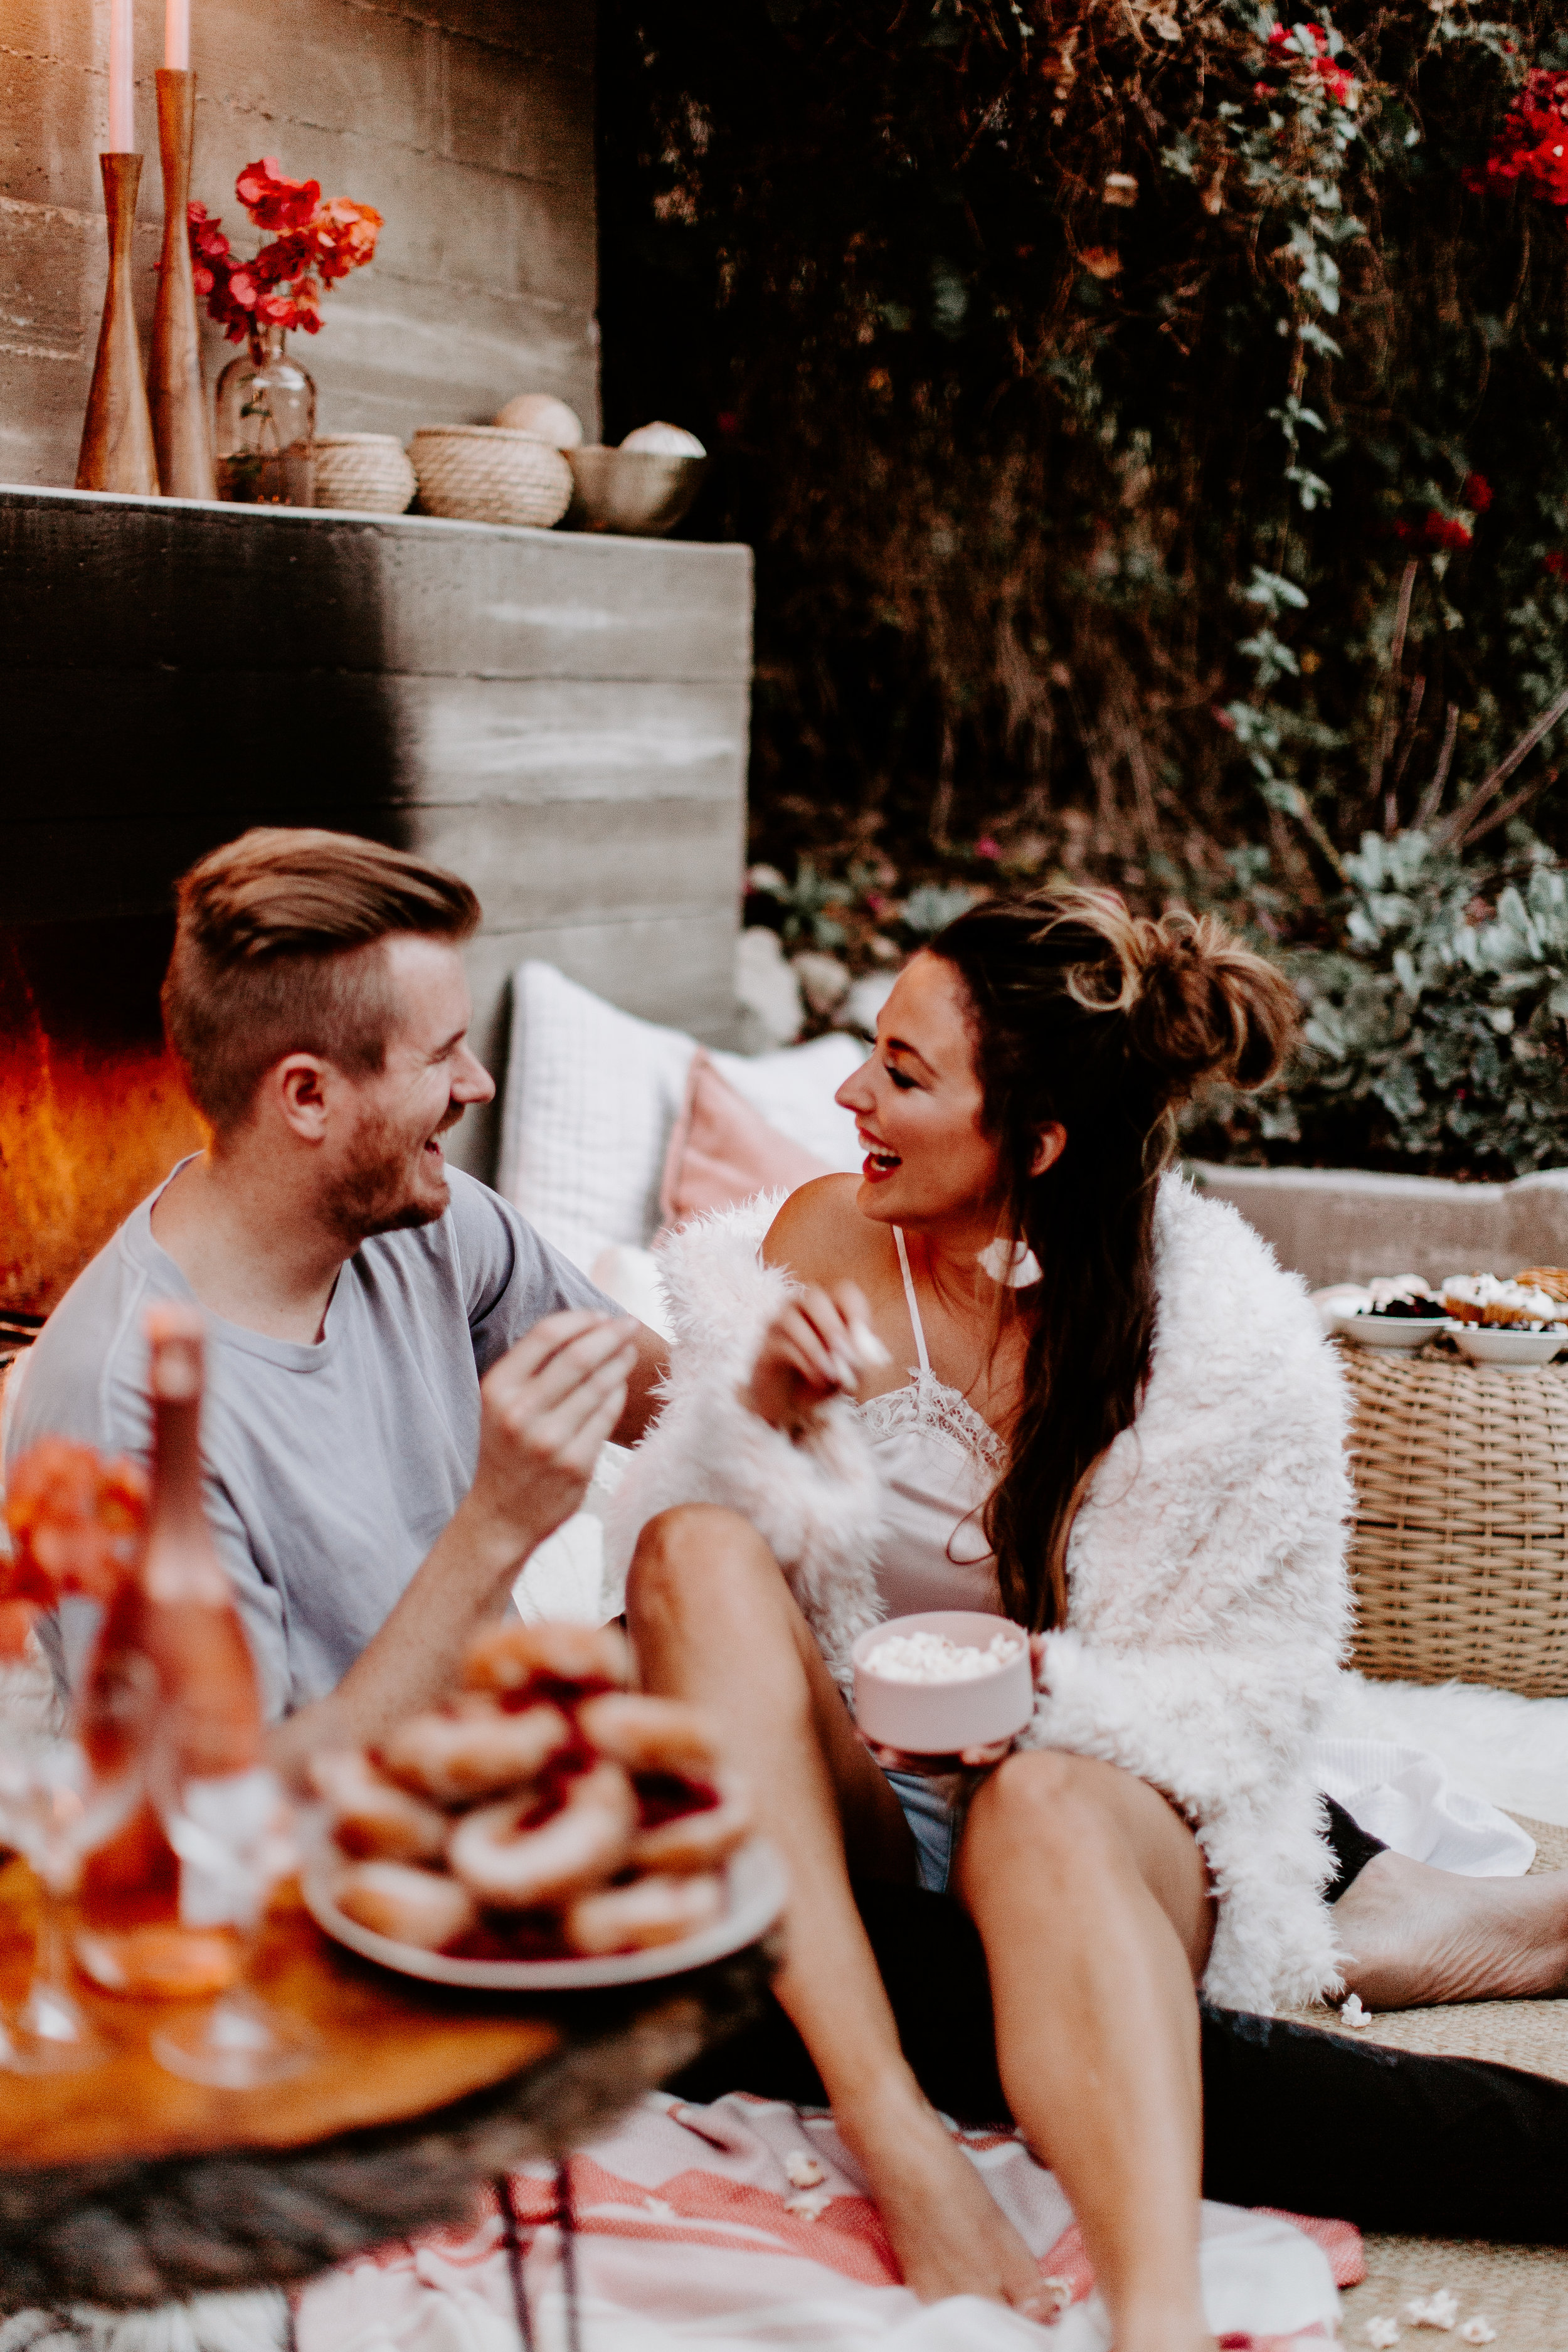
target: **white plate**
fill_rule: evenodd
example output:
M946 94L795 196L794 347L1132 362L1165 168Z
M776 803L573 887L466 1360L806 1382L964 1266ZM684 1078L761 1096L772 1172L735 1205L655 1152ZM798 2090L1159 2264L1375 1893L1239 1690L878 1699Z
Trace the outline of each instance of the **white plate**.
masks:
M1332 1323L1336 1333L1372 1349L1397 1351L1414 1351L1439 1333L1454 1331L1458 1327L1450 1318L1395 1318L1363 1312L1335 1313Z
M777 1919L787 1895L787 1881L782 1859L766 1841L753 1837L733 1855L726 1870L728 1900L724 1914L712 1926L679 1942L609 1956L502 1961L458 1958L403 1944L368 1930L339 1910L331 1892L339 1865L330 1853L317 1853L304 1874L302 1889L307 1908L323 1931L350 1948L388 1969L432 1982L474 1990L536 1991L626 1985L683 1973L742 1949L757 1940Z
M1568 1345L1568 1330L1559 1328L1533 1331L1518 1327L1458 1324L1453 1328L1456 1344L1469 1360L1515 1372L1543 1366Z

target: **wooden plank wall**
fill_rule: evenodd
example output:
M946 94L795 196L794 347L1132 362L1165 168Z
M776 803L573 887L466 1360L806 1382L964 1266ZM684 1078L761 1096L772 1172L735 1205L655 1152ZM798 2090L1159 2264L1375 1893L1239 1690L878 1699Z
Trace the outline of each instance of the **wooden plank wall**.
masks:
M325 194L373 204L385 217L377 261L329 293L322 332L291 341L320 388L319 430L410 432L422 422L485 422L517 390L546 389L570 401L594 439L598 425L592 0L192 0L192 62L198 78L193 195L219 215L242 255L261 242L233 195L237 172L261 153L277 155L289 176L320 178ZM0 481L72 483L107 266L97 151L107 142L108 0L7 0L0 42ZM163 217L153 75L163 56L163 11L157 0L138 0L135 134L145 157L138 216L137 289L145 341ZM209 383L234 350L209 328L205 361Z
M0 799L0 926L104 919L166 908L172 877L205 849L256 823L321 823L396 840L462 872L484 899L487 922L470 954L479 1050L499 1075L507 1045L508 976L523 956L542 956L624 1007L723 1041L733 1020L732 969L743 835L751 646L751 556L747 548L498 529L416 518L379 520L53 492L0 491L0 691L6 715L6 788ZM464 1120L460 1158L487 1173L495 1128Z

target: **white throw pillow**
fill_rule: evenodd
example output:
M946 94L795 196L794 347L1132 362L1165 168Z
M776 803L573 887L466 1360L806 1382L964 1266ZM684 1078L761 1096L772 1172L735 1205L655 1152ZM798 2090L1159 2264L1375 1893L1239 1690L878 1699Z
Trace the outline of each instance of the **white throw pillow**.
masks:
M646 1244L658 1225L658 1188L668 1136L684 1093L695 1044L691 1036L626 1014L541 961L527 961L515 973L513 1023L503 1110L499 1188L550 1242L586 1273L609 1244Z
M856 1142L854 1116L834 1103L835 1092L866 1059L867 1049L859 1038L832 1032L807 1044L750 1056L715 1050L710 1057L723 1077L775 1129L835 1171L858 1173L863 1156Z
M504 1097L499 1187L548 1241L586 1273L612 1244L645 1247L659 1226L658 1191L669 1136L685 1094L695 1039L626 1013L542 961L527 961L515 973L511 1044ZM808 1044L751 1057L721 1051L711 1056L722 1075L768 1122L837 1171L858 1169L853 1116L834 1105L834 1092L865 1057L860 1041L835 1033Z

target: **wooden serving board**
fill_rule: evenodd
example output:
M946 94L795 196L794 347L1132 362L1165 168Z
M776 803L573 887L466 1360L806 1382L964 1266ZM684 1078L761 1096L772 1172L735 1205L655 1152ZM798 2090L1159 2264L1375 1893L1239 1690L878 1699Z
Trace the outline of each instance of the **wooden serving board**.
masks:
M309 2072L251 2093L205 2088L167 2074L150 2054L149 2036L166 2017L188 2014L191 2004L125 1998L101 1992L78 1974L72 1990L113 2054L106 2065L58 2077L31 2077L0 2069L0 2169L42 2168L240 2148L294 2149L364 2127L406 2121L517 2074L558 2052L565 2037L557 2019L519 1995L485 1996L420 1984L375 1967L331 1942L310 1918L292 1881L279 1891L259 1941L250 1982L262 1998L308 2021L320 2038L322 2053ZM15 1859L0 1869L0 2002L15 2003L26 1990L37 1912L36 1883L25 1864Z

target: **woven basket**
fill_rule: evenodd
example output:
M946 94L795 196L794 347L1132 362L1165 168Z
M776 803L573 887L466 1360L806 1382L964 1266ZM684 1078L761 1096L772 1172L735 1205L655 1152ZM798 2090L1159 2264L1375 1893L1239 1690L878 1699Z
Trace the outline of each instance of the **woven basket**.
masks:
M1349 1565L1360 1614L1353 1664L1372 1675L1430 1683L1454 1678L1510 1688L1530 1696L1568 1696L1568 1370L1552 1365L1517 1372L1475 1364L1428 1348L1414 1358L1376 1354L1346 1340L1340 1350L1354 1402L1352 1464L1356 1497Z
M314 503L316 507L399 514L407 509L417 486L416 475L401 443L391 435L355 433L315 436Z
M421 508L427 513L456 520L549 528L566 512L574 488L572 471L562 453L527 434L492 427L441 426L418 429L409 446L409 455L418 479Z

